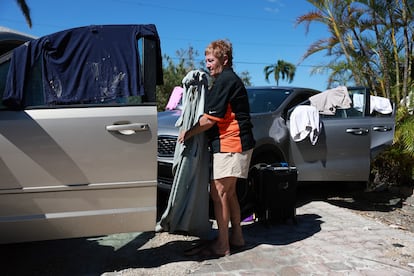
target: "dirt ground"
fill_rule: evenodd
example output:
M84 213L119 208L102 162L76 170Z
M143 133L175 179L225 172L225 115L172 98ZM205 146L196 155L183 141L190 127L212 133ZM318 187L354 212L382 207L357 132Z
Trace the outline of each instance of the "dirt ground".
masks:
M351 187L347 186L342 189L333 188L331 184L321 185L316 188L305 187L299 188L299 199L305 202L311 200L320 199L335 205L349 209L354 212L364 216L370 217L388 225L391 227L409 231L414 233L414 203L413 186L404 186L387 188L380 191L366 191L363 186Z

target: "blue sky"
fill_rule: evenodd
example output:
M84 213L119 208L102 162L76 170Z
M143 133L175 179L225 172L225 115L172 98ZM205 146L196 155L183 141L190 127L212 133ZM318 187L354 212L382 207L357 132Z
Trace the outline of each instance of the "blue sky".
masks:
M308 58L299 65L298 63L308 47L314 42L329 36L325 26L318 24L311 24L309 34L305 33L305 25L293 26L296 18L313 10L312 6L305 0L252 0L248 1L234 0L215 0L205 1L183 0L172 1L162 0L104 0L94 1L90 0L76 1L26 0L30 8L33 26L30 30L15 0L1 0L0 5L0 26L37 36L44 35L69 28L94 24L145 24L152 23L156 25L161 39L162 53L175 59L177 50L187 50L191 45L199 54L198 59L204 59L204 50L208 43L213 40L223 38L229 39L233 43L234 59L234 68L236 72L249 71L253 85L276 85L272 77L267 83L262 69L267 65L274 64L280 59L297 65L296 75L293 82L280 81L278 85L291 85L307 87L323 90L327 88L327 75L310 75L311 67L328 61L325 56L319 55Z

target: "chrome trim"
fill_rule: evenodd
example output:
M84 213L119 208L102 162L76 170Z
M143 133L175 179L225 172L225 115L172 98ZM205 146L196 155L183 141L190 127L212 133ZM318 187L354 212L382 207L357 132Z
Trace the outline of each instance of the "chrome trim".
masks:
M76 188L76 190L96 188L104 189L105 188L114 188L137 187L149 187L157 185L157 180L149 180L147 181L138 181L122 182L100 183L85 184L71 185L65 185L45 186L29 187L25 187L21 189L8 189L0 190L0 195L3 194L19 193L30 192L53 191L63 191L68 189L73 190Z
M51 213L30 215L20 216L16 216L0 217L0 223L9 222L17 222L37 220L44 219L56 219L74 217L94 216L101 215L108 215L128 213L139 213L143 212L156 211L156 207L154 206L152 207L130 208L116 209L98 210L100 211L93 210L95 211L81 211L67 212Z

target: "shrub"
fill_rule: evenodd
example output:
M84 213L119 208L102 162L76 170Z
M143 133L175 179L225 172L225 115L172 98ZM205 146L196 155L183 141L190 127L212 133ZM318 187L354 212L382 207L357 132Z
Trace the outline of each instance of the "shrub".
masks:
M414 182L414 116L410 114L407 108L401 107L397 110L396 119L396 127L393 145L391 147L380 154L373 160L371 168L371 176L369 186L370 189L377 189L378 187L387 188L391 186L412 186Z

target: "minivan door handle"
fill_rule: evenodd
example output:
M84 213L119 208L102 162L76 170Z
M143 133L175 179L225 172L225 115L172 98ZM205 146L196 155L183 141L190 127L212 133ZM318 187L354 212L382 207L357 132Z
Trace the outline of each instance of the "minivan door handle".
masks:
M110 125L106 126L106 130L110 132L118 132L124 135L131 135L136 133L137 132L148 131L149 129L149 124L145 123L130 123L128 124L118 124Z
M348 128L347 130L346 128L346 133L348 133L356 135L365 135L369 133L369 130L365 128Z

